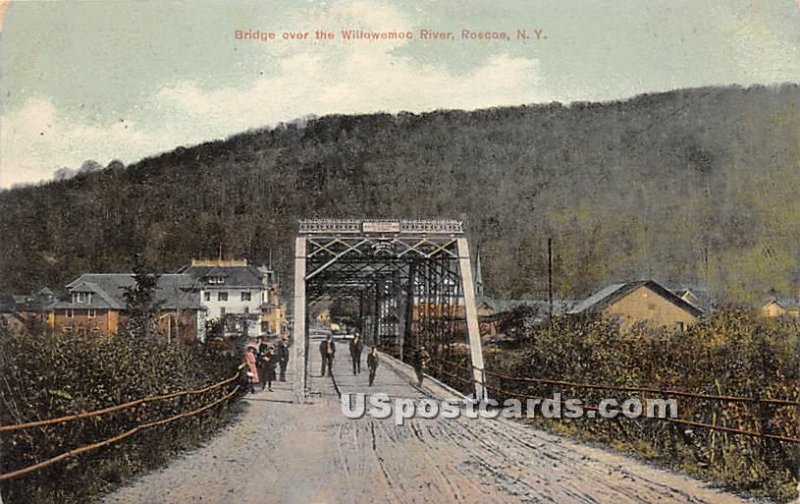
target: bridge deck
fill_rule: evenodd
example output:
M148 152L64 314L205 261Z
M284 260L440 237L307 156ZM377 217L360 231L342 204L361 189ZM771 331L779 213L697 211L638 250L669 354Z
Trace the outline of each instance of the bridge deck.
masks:
M164 469L148 475L104 498L106 503L150 503L225 502L248 503L276 502L301 503L422 502L615 502L743 502L735 497L717 492L696 481L644 465L640 462L504 420L434 419L414 419L397 428L392 421L369 418L349 421L341 412L338 397L329 377L319 378L320 360L316 341L312 340L310 386L317 391L309 405L292 404L291 383L277 383L273 393L260 393L247 397L247 410L238 421L205 446L182 457ZM383 361L373 390L394 396L422 398L426 395L410 384L408 370L394 369ZM368 391L366 363L360 376L353 376L346 344L339 344L334 370L342 392ZM433 383L424 386L430 393L447 394Z

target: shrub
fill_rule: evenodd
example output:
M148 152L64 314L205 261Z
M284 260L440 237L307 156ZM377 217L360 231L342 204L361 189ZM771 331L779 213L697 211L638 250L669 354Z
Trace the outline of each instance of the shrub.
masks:
M503 374L572 382L674 389L706 394L800 400L800 333L794 321L764 319L744 310L726 309L684 331L670 330L639 325L623 333L614 322L600 318L555 318L550 325L519 327L521 345L512 351L487 353L486 368ZM733 490L785 500L793 497L800 464L800 449L791 444L646 419L628 420L581 419L571 422L582 437L617 445L623 444L640 455L713 481ZM742 402L724 402L692 398L678 398L680 418L715 425L800 438L800 407ZM606 396L621 400L638 395L583 388L524 383L490 376L490 386L530 395L548 397L557 392L566 397L581 398L585 404L596 404ZM506 398L495 389L493 397L501 401Z
M6 425L62 416L106 407L145 397L203 386L233 376L239 360L234 356L223 356L203 347L168 344L158 338L137 338L126 334L82 337L14 332L0 328L0 424ZM135 474L162 465L173 453L194 444L226 423L234 410L226 403L195 416L137 433L121 442L74 457L4 483L1 492L7 503L83 502L107 491L115 485ZM141 423L167 417L205 405L231 390L227 385L207 394L190 395L151 403L93 418L0 434L2 457L0 472L4 473L30 465L84 445L95 443L122 433Z

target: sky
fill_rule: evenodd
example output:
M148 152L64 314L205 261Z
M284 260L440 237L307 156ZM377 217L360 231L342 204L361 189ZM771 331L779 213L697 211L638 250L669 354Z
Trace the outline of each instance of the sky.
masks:
M315 1L231 0L56 0L0 1L0 189L50 179L59 167L78 168L88 159L106 165L114 159L129 163L158 153L314 115L480 108L550 102L603 101L678 88L734 84L743 85L800 82L800 0L492 0L340 0ZM341 31L351 29L373 32L411 32L412 39L344 40ZM464 39L461 32L507 34L509 39ZM237 39L236 31L276 35L268 40ZM452 39L422 39L422 30L452 33ZM316 39L316 30L334 33L335 39ZM526 30L528 37L518 38L518 30Z

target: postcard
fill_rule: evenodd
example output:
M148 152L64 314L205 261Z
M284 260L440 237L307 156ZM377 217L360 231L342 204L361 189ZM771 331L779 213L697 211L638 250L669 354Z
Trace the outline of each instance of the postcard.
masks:
M294 0L0 0L0 503L680 502L799 502L800 478L800 0L597 0L567 1Z

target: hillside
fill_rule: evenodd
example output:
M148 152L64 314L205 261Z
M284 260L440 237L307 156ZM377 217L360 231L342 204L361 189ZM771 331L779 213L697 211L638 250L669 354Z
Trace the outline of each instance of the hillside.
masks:
M688 89L606 103L547 104L473 111L440 111L423 114L332 116L255 131L145 159L127 167L115 162L105 169L66 180L0 192L0 292L24 292L45 285L57 287L83 271L116 271L129 268L131 256L139 250L153 267L172 270L192 257L227 256L265 260L270 248L285 279L290 273L295 219L316 216L449 216L465 219L474 245L480 247L487 291L509 297L541 296L547 282L546 238L554 238L554 276L558 295L577 298L610 281L650 277L670 285L708 285L724 301L749 301L770 292L794 295L800 288L800 89L799 85L777 87Z

